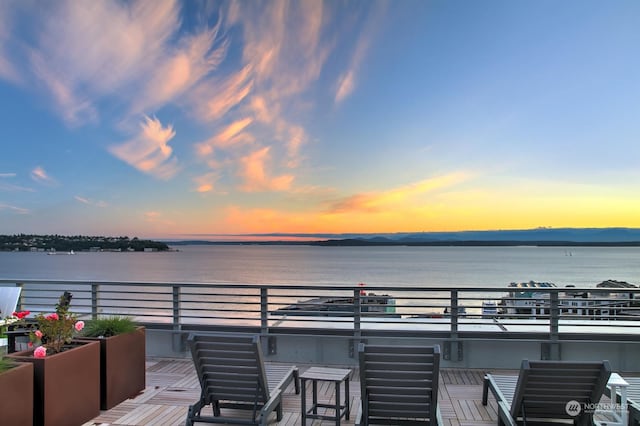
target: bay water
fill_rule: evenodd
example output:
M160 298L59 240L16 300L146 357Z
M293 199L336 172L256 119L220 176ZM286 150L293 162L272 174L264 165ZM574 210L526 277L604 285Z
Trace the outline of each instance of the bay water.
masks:
M552 282L559 286L593 287L604 280L611 279L640 284L640 247L634 247L407 247L401 246L379 247L326 247L299 245L187 245L174 247L178 251L142 253L80 252L73 255L64 254L48 255L42 252L0 252L0 279L19 280L23 279L99 281L258 284L276 285L283 284L322 286L351 286L362 282L372 286L441 287L481 287L503 288L511 282L540 281Z

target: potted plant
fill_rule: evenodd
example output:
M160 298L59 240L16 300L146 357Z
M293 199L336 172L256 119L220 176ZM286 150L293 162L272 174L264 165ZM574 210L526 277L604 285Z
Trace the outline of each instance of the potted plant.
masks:
M56 312L46 315L42 313L36 316L36 328L29 333L35 349L9 354L6 356L20 362L31 363L33 368L33 424L48 426L82 424L98 416L100 411L100 389L99 384L100 348L98 342L72 342L74 335L83 328L84 323L77 320L77 316L68 310L72 296L70 292L64 292L56 306Z
M145 336L145 328L137 325L130 317L122 316L109 316L87 321L81 339L96 340L100 342L100 364L101 410L108 410L129 398L133 397L143 391L146 385L145 376L145 359L146 355Z

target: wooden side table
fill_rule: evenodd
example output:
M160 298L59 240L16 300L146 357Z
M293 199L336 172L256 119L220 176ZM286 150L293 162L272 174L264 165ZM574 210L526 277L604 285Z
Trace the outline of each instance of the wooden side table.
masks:
M349 420L349 377L351 373L351 369L342 369L318 367L312 367L300 374L301 386L301 398L302 426L306 425L306 418L314 419L331 420L335 421L336 426L340 426L340 419L345 415L345 420ZM335 404L328 404L318 403L317 392L317 381L325 381L334 382L335 386ZM306 380L312 380L312 406L307 411L306 404ZM318 414L318 407L333 409L335 412L333 416ZM341 402L340 383L344 383L345 393L344 405Z

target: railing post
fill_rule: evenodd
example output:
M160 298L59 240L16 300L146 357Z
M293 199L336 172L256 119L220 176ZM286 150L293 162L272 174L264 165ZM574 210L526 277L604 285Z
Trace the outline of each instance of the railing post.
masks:
M459 309L458 290L450 290L450 305L451 309L450 314L450 341L444 342L443 357L445 360L458 361L463 361L463 349L462 342L458 340L458 329Z
M458 297L458 290L452 290L450 295L451 301L451 333L453 337L454 333L457 337L458 329L458 311L459 307L458 302L459 304Z
M260 289L260 313L261 333L266 334L269 332L268 327L268 290L265 286Z
M269 330L269 326L268 319L269 313L268 309L269 303L268 287L260 287L260 320L261 336L266 336L267 338L262 340L262 348L264 352L269 355L277 355L277 339L275 335L270 335Z
M362 288L358 288L353 290L354 291L353 298L354 321L353 326L353 337L355 338L349 340L349 345L348 352L350 358L356 358L356 348L360 342L361 336L361 313L362 301L361 297L362 293Z
M550 339L549 348L549 360L560 360L560 345L558 341L559 339L559 319L560 315L559 298L559 293L556 291L550 291L550 305L549 322L550 332L549 341Z
M99 296L98 298L99 290L99 284L92 283L91 286L91 318L94 320L98 318L98 314Z
M173 338L172 340L173 350L179 352L183 352L185 349L183 344L180 321L180 285L172 285L172 318Z

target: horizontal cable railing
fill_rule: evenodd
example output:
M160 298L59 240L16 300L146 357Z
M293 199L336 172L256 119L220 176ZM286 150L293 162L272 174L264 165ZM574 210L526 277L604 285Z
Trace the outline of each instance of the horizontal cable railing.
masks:
M509 336L539 335L548 340L558 340L567 335L594 334L621 336L640 333L640 288L483 288L479 287L463 288L435 287L262 285L209 283L104 282L22 280L1 279L0 285L14 285L22 288L19 308L33 312L52 312L62 291L73 293L72 310L84 318L115 315L129 316L146 325L168 326L174 331L200 326L242 326L258 328L265 334L295 330L325 330L357 337L377 332L400 331L422 333L440 333L453 339L466 338L471 339L490 334Z

